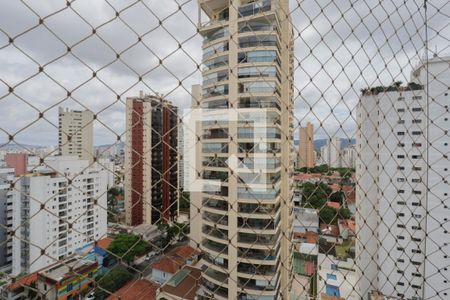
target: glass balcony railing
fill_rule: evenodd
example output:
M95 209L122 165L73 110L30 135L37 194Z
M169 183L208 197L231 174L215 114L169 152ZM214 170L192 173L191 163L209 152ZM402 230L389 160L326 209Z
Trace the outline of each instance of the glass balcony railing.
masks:
M266 235L243 233L239 233L238 238L238 242L243 243L261 245L273 245L278 239L278 234L274 235Z
M244 199L266 200L272 200L274 199L278 196L280 192L279 190L267 189L261 190L261 191L257 189L252 189L238 188L238 197Z
M228 298L228 290L225 288L217 285L211 282L206 279L203 279L203 286L207 289L209 293L216 294L224 298ZM203 298L209 300L213 298L208 297L207 298Z
M204 199L202 203L203 203L203 206L219 210L228 211L228 203L225 201L213 199Z
M205 239L202 243L202 245L206 248L211 250L217 252L224 254L227 254L228 250L228 246L226 245Z
M227 241L228 239L228 232L229 231L216 228L206 225L205 224L202 228L202 231L203 233L214 237L220 239Z
M278 251L273 250L271 249L266 250L256 249L238 248L238 256L242 258L251 259L266 260L273 261L277 259L279 255Z
M279 204L277 205L271 205L257 204L243 203L238 205L238 210L240 213L257 214L272 214L278 211L280 206Z
M228 283L228 275L225 273L220 272L210 268L205 271L205 273L206 275L215 280L223 283L226 284Z
M244 273L252 275L257 275L272 276L276 274L278 270L278 266L256 265L245 263L239 263L238 266L238 272Z
M238 12L240 17L244 17L254 15L259 13L266 12L271 10L271 0L261 0L259 1L254 2L244 5L243 5L238 8Z
M203 44L205 45L206 44L218 39L229 36L229 34L228 27L222 27L220 28L207 34L204 38Z
M203 219L212 223L216 223L222 225L228 225L228 216L216 214L211 213L207 212L204 212L203 215Z

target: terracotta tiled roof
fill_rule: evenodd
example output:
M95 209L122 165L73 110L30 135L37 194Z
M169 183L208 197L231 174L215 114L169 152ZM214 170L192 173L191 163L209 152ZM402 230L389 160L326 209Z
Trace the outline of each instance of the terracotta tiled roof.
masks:
M108 300L156 300L156 292L159 287L159 285L153 282L143 279L139 280L135 280L130 282L121 288L113 294L106 299Z
M196 292L199 288L201 275L201 270L190 266L187 266L183 268L189 271L185 278L175 286L169 283L170 281L161 287L161 292L162 292L179 297L181 299L194 300L195 298Z
M334 202L328 201L327 204L327 206L334 208L338 210L339 210L341 206L338 202Z
M199 251L189 246L179 246L168 253L163 257L151 265L152 268L165 272L173 274L177 272L179 269L185 265L187 260L194 256L199 254Z
M306 232L295 232L294 235L295 238L304 238L306 239L306 243L315 244L317 244L318 239L318 235L316 232L308 231Z
M113 238L109 237L107 237L103 239L97 241L97 246L102 249L107 250L107 249L113 240Z
M26 286L28 286L33 283L37 281L38 277L38 272L34 272L34 273L29 274L19 279L7 286L8 289L10 290L14 290L21 287Z
M165 256L160 259L152 264L150 268L155 269L168 273L173 274L177 272L185 263L184 264L185 261L179 258L170 256Z
M338 226L334 225L321 224L320 227L322 233L324 234L333 236L338 237L339 235L339 230Z

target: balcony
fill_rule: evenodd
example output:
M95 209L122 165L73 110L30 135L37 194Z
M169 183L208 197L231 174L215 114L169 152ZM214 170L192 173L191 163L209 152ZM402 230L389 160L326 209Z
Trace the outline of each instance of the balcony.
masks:
M239 205L238 210L240 213L255 214L259 214L268 215L273 214L277 212L280 206L281 205L273 205L253 204L244 203L240 204Z
M203 206L218 210L224 211L228 211L228 203L225 201L218 200L214 199L204 199L203 202Z
M228 278L227 274L217 271L213 269L210 268L205 271L205 275L206 275L211 278L218 282L220 282L226 284L228 283Z
M202 232L207 235L209 235L216 238L227 241L228 239L228 231L215 228L212 227L207 225L204 225L202 228Z
M228 246L223 244L206 239L202 242L202 246L206 248L207 249L226 255L228 252Z
M223 10L228 7L229 3L229 0L199 0L199 4L202 10L206 13L208 17L213 18L219 12Z
M277 273L278 269L278 267L274 265L257 265L245 263L239 263L238 266L238 272L247 274L252 275L273 276Z
M228 216L220 215L215 214L207 212L204 212L203 217L204 220L207 221L221 225L225 225L228 226Z
M239 17L245 17L258 14L259 13L266 12L271 10L271 0L262 0L254 2L244 5L240 6L238 9Z
M264 245L272 245L276 243L278 235L263 235L244 233L239 233L238 238L238 242L241 243L253 244Z

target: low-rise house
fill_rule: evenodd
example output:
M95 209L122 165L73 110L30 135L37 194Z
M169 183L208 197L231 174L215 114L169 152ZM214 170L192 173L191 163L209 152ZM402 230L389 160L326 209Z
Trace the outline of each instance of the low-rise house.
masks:
M180 246L175 248L158 260L151 265L152 270L151 279L156 282L163 284L172 278L176 272L186 265L193 265L198 261L199 251L189 246Z
M340 234L343 239L348 239L356 236L356 226L355 221L351 219L347 219L343 220L342 219L338 221L339 230Z
M38 276L36 286L39 294L44 296L45 299L52 300L56 300L77 299L81 296L86 294L90 290L94 288L95 280L98 268L98 263L93 261L85 260L78 256L74 256L63 261L59 264L50 267L38 272Z
M155 300L157 292L159 286L158 284L145 279L138 280L134 280L128 283L108 297L106 300Z
M0 299L5 300L28 299L32 299L37 296L39 299L54 300L78 299L87 293L94 287L95 278L97 274L98 266L97 262L84 259L80 256L74 255L58 263L52 265L43 269L20 278L5 286L1 289Z
M24 276L8 284L3 285L0 290L0 300L9 300L24 299L31 298L31 294L37 294L33 290L39 274L36 272Z
M159 289L157 295L157 299L160 300L166 299L167 300L194 300L197 292L200 286L201 276L201 270L192 266L185 266L180 270L169 280L163 285Z
M316 209L295 207L294 209L293 232L296 233L314 232L318 232L319 228L319 217L318 213Z
M318 298L320 300L335 300L339 299L352 300L359 300L360 298L355 288L358 282L356 274L355 265L353 259L341 260L331 255L319 254L318 257L318 276L317 280Z

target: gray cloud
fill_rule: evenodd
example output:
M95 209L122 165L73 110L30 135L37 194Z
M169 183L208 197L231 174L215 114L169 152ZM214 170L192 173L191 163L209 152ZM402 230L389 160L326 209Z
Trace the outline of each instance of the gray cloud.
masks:
M95 125L95 144L115 143L116 135L123 135L125 123L125 97L137 94L139 90L162 93L182 109L190 106L190 85L201 82L201 74L197 67L201 62L201 38L197 33L197 0L134 1L103 1L75 0L69 8L61 1L30 1L24 1L34 12L18 1L3 1L0 5L0 142L7 140L6 132L14 135L17 142L29 144L55 144L57 140L57 107L61 105L73 108L87 107L99 115ZM326 0L290 0L295 50L295 127L310 121L314 123L318 137L334 136L353 137L355 130L355 109L361 88L373 85L388 84L398 80L407 81L411 69L418 63L425 46L424 10L421 1L382 1L344 0L339 2ZM437 46L442 53L448 52L450 32L448 18L450 8L444 0L429 1L429 25L430 47ZM14 95L8 94L8 86L14 87ZM44 73L38 74L39 66L44 66ZM14 44L8 44L8 37L14 38ZM39 16L44 19L44 25L39 25ZM44 119L39 119L39 111L44 112Z

